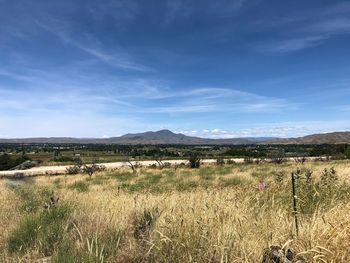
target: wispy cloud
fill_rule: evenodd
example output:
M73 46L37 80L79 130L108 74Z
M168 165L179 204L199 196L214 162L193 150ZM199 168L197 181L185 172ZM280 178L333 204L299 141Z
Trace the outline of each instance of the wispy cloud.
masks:
M346 112L350 112L350 105L338 105L340 106L336 106L335 109L341 111Z
M40 21L36 21L37 25L48 32L58 37L63 43L68 44L83 51L88 54L94 57L103 62L115 67L128 70L132 70L144 72L149 72L154 70L144 65L142 65L134 62L126 52L121 50L121 48L115 47L113 53L107 53L99 48L95 46L94 47L90 40L90 45L87 43L83 43L77 40L70 36L68 32L65 31L62 27L56 24L60 23L57 20L53 23L57 25L51 25L41 23ZM117 48L121 51L116 52ZM98 39L93 42L98 42Z
M279 28L281 32L278 38L266 40L257 44L256 48L261 51L266 53L285 53L297 51L316 46L321 44L326 40L337 35L350 34L350 13L344 10L350 10L350 3L343 3L341 4L335 5L331 8L311 14L305 13L302 17L299 13L293 17L292 15L280 21L276 21L272 25L270 20L267 22L270 27Z
M245 1L246 0L228 0L206 1L197 2L189 0L166 0L166 9L164 19L166 26L173 22L177 20L186 20L195 17L196 14L198 19L198 17L212 16L221 17L231 16L241 9Z
M197 89L191 89L181 92L177 92L172 95L172 100L158 101L158 106L149 108L144 110L151 112L176 113L189 113L212 112L226 112L233 113L231 112L244 113L261 113L272 112L297 109L297 104L293 105L284 99L263 96L234 89L214 88L199 88Z
M328 38L327 36L306 36L302 37L299 37L291 39L288 39L273 41L268 42L260 45L259 49L264 52L273 53L283 53L301 50L310 47L318 45L322 43L322 41Z
M125 0L109 0L105 1L88 1L87 8L88 13L94 20L98 22L103 22L106 18L110 22L112 22L115 27L121 31L125 31L130 23L135 20L135 19L139 13L139 6L137 1Z

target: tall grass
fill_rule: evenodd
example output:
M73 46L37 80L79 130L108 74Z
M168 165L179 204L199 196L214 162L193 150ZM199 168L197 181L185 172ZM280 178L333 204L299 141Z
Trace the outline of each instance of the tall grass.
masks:
M0 225L4 231L0 235L0 261L7 262L19 261L32 262L48 255L52 262L210 262L261 262L264 250L272 245L282 246L286 243L293 252L300 254L306 262L350 262L350 222L348 214L350 207L350 188L347 176L350 172L349 163L307 164L300 167L297 182L298 213L301 223L298 237L294 228L290 174L298 168L290 164L283 164L283 167L270 164L241 165L216 167L202 167L198 169L186 169L140 170L137 175L122 170L101 174L103 183L93 183L93 179L87 180L81 175L67 178L67 187L55 188L55 193L61 197L62 203L50 212L43 210L40 204L46 197L45 191L55 183L46 177L35 177L36 191L33 198L26 190L15 191L6 187L4 182L0 182L1 197L0 210ZM80 180L89 185L89 191L77 191L69 186ZM30 201L27 210L22 208L28 195L35 200L42 198L42 201ZM262 178L268 186L263 190L258 190L257 185ZM307 173L308 169L313 171L311 178ZM330 171L333 164L336 174ZM265 174L263 178L254 174ZM74 202L74 206L64 206Z

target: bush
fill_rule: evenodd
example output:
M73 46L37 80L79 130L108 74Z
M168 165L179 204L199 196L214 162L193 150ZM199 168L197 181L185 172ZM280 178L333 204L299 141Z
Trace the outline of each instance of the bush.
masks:
M14 158L7 154L2 154L4 155L0 155L0 170L8 170L28 160L31 160L26 156L24 156L24 155L17 158Z
M200 166L201 159L200 158L198 154L197 153L193 153L189 158L189 162L190 168L199 168Z
M325 168L321 176L320 181L321 185L328 187L334 186L338 181L338 177L334 168L332 167L328 170L329 169Z
M77 165L73 165L75 166L70 166L66 168L66 173L70 175L74 175L80 173L81 171L80 167Z
M254 159L250 157L246 157L245 159L244 157L244 164L254 164Z
M221 166L223 166L225 164L225 160L221 157L220 157L216 159L216 165Z
M285 153L284 149L277 149L275 150L271 150L267 155L267 156L271 161L273 163L277 164L281 164L285 161L284 159L285 157Z
M235 162L235 161L231 159L228 159L227 162L227 164L231 165L236 163Z
M134 229L133 233L136 240L143 240L148 239L150 234L151 230L160 214L158 208L158 207L150 209L146 209L140 214L136 214L133 219L133 223Z
M53 158L52 161L57 162L74 162L74 159L72 157L66 156L57 156Z

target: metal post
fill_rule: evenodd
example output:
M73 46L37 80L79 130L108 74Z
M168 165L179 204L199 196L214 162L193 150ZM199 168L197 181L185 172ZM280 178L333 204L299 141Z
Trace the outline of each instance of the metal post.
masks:
M292 185L293 201L293 212L295 221L296 233L297 237L299 233L298 217L297 216L297 198L296 193L295 180L295 176L293 172L292 174Z

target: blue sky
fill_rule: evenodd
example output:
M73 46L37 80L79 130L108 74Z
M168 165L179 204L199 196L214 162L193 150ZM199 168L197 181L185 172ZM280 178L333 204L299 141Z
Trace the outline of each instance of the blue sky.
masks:
M148 1L118 0L63 0L59 1L35 0L0 0L0 137L72 136L77 137L107 137L149 130L167 129L195 136L218 138L250 136L278 136L282 137L299 136L313 133L350 130L350 1L240 0L197 1L183 0L152 0Z

